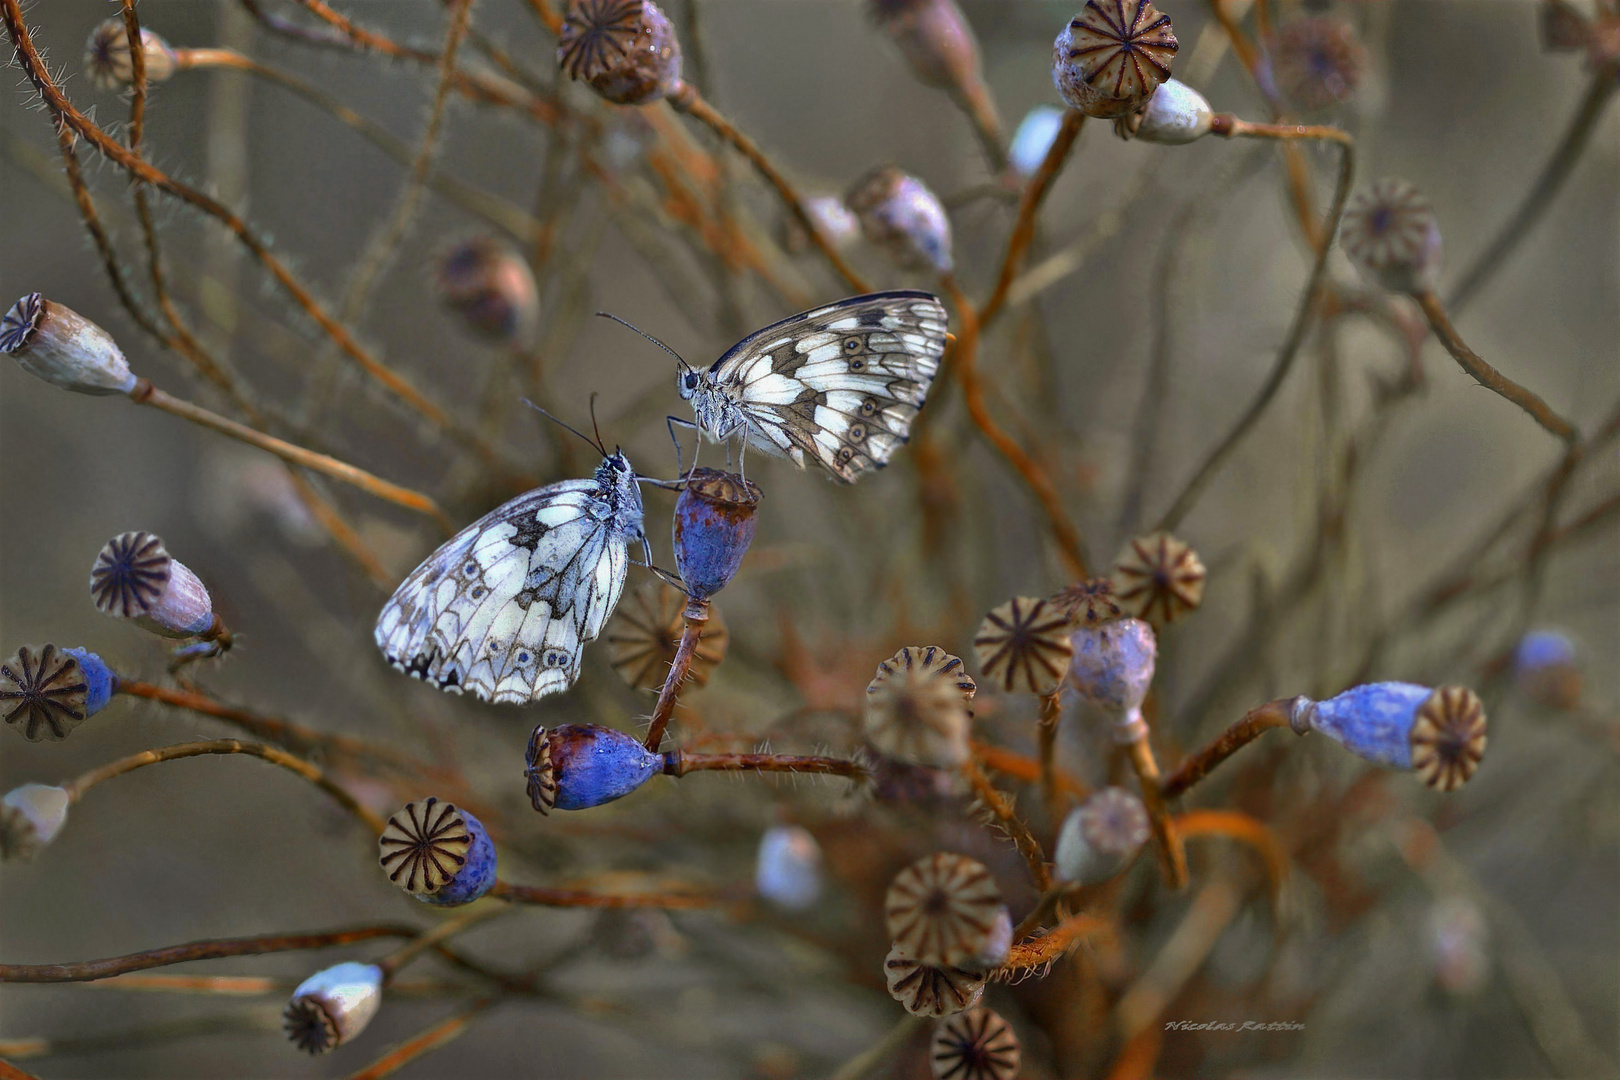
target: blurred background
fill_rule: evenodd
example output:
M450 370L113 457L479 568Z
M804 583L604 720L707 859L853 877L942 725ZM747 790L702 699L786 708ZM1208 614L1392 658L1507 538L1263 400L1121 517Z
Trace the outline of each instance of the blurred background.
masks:
M1432 339L1420 350L1421 385L1390 397L1412 362L1386 325L1350 314L1316 326L1279 397L1176 530L1210 567L1203 608L1162 635L1153 739L1170 764L1263 700L1383 678L1475 686L1492 718L1480 775L1449 797L1363 764L1324 740L1272 733L1186 797L1188 806L1241 808L1277 830L1295 861L1281 900L1269 899L1252 853L1219 841L1192 849L1193 890L1171 893L1147 854L1104 900L1118 933L987 1001L1021 1033L1025 1076L1105 1076L1129 1063L1117 1004L1148 972L1211 881L1240 897L1163 1003L1156 1020L1295 1022L1288 1032L1165 1031L1142 1075L1598 1076L1620 1059L1619 551L1614 513L1575 529L1532 562L1533 514L1492 532L1558 462L1562 447L1518 410L1465 377ZM516 403L529 394L577 425L595 416L644 473L675 475L664 414L684 415L666 353L592 312L609 310L705 365L748 331L851 290L790 239L781 203L739 156L666 105L618 108L557 75L554 38L527 3L479 0L458 64L515 86L562 121L450 95L426 189L390 231L431 111L447 9L427 0L343 3L346 16L430 57L426 63L289 39L237 4L144 0L141 22L177 48L231 49L363 117L374 138L270 76L203 64L152 87L143 142L151 162L239 210L372 351L500 450L499 471L376 389L218 224L168 199L153 200L174 302L279 433L433 495L459 526L533 483L587 474L595 456ZM273 458L129 401L67 394L0 365L0 652L43 642L91 647L129 677L165 682L165 643L93 610L84 583L100 546L123 530L152 531L205 582L239 646L186 675L214 698L431 759L458 790L336 759L324 763L381 814L428 793L474 805L501 843L503 878L609 888L675 881L747 893L760 833L781 820L807 825L828 856L825 898L809 915L515 910L459 938L467 952L513 972L545 967L542 994L503 1000L456 1041L400 1076L825 1077L890 1032L902 1012L882 987L882 891L899 865L942 846L986 860L1015 909L1034 902L1016 852L965 812L878 803L837 781L688 776L588 813L535 817L523 796L521 752L533 724L591 720L638 732L654 697L624 685L598 642L574 691L520 710L449 697L387 669L370 638L387 586L333 546ZM979 353L993 411L1051 474L1097 573L1166 509L1265 381L1310 269L1276 146L1212 139L1174 148L1123 140L1093 119L1045 203L1025 274ZM974 428L953 391L930 419L944 458L925 476L910 452L851 489L750 454L765 499L750 561L717 603L731 636L727 659L676 715L685 744L853 753L862 693L877 664L903 645L936 644L965 657L984 610L1073 584L1030 493ZM14 964L89 959L201 939L431 918L378 873L372 840L306 784L238 756L146 768L89 793L49 849L0 870L0 958ZM841 194L873 166L893 164L922 179L951 209L957 280L976 299L994 287L1021 186L994 168L952 97L919 81L863 4L826 0L670 0L688 79L808 195ZM1582 53L1545 49L1538 3L1273 3L1275 23L1331 16L1350 26L1367 54L1354 91L1309 115L1356 135L1359 184L1399 175L1428 196L1446 240L1442 295L1518 211L1599 75ZM284 994L318 966L382 952L361 946L176 968L279 979L271 992L239 996L73 985L0 987L0 1053L45 1077L345 1076L482 993L477 980L427 959L354 1045L304 1061L278 1031ZM1607 422L1620 395L1620 121L1609 107L1535 226L1453 319L1472 347L1589 433ZM18 72L0 108L0 302L37 290L109 329L139 376L231 416L233 404L123 313L75 211L48 117ZM144 747L229 734L222 724L122 697L59 744L0 735L0 786L57 781ZM1035 106L1056 106L1050 44L1077 4L962 0L1006 134ZM470 335L436 290L434 268L454 243L492 236L533 267L540 301L532 334L495 345ZM118 8L99 0L54 0L28 9L29 26L73 102L117 134L128 96L93 85L80 58L88 35ZM1174 69L1222 110L1266 121L1268 105L1203 3L1168 0L1181 49ZM429 523L350 489L317 481L395 582L442 540ZM1529 628L1556 628L1577 644L1579 698L1549 703L1513 678L1511 650ZM87 184L142 296L145 258L124 176L83 149ZM1060 736L1063 766L1090 784L1123 774L1095 718L1071 701ZM976 737L1031 753L1035 702L982 689ZM1612 441L1572 476L1556 520L1566 524L1613 499L1620 477ZM860 242L847 255L877 287L936 286ZM927 1076L922 1033L885 1055L870 1075ZM647 488L647 533L667 567L670 494ZM1303 148L1319 219L1332 187L1334 155ZM1367 291L1337 251L1328 272L1345 297ZM320 27L299 4L264 3L271 17ZM633 567L626 596L653 582Z

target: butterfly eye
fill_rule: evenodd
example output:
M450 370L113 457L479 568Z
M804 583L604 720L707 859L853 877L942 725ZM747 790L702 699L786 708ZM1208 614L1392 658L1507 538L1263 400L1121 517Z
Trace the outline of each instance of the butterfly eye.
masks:
M685 374L685 384L688 389L696 389L699 382L699 376L697 372L693 371Z

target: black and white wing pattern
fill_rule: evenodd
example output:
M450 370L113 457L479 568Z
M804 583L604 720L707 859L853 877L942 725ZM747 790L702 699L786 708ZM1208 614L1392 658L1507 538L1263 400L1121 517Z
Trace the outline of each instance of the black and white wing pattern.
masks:
M706 373L707 381L733 402L747 418L749 442L804 467L814 460L843 482L853 482L866 471L883 467L906 439L940 364L946 342L947 314L937 297L922 291L898 290L855 297L798 314L752 334L731 348Z
M467 691L488 702L523 704L567 689L578 677L583 646L597 637L620 597L627 571L629 541L642 540L642 507L632 470L619 453L599 467L595 479L566 481L537 489L508 502L456 534L406 578L383 609L375 627L375 640L387 660L398 668L455 693Z

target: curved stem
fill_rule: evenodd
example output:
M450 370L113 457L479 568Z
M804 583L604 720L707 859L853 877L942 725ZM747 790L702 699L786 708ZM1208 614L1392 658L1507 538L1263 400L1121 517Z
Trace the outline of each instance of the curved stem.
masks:
M660 691L644 742L645 748L651 752L658 752L663 736L674 710L680 685L687 676L705 625L708 621L710 603L706 600L693 599L688 601L683 614L684 621L682 634L673 662Z
M708 895L669 893L629 894L611 894L575 889L520 885L498 879L486 895L511 902L543 906L624 909L646 908L661 909L698 909L718 906L723 903L721 898Z
M1005 963L994 972L996 976L1005 976L1042 965L1059 958L1085 937L1107 930L1111 924L1095 915L1078 914L1070 917L1046 934L1014 945Z
M1205 777L1222 762L1268 730L1289 727L1292 698L1280 698L1255 708L1200 750L1188 756L1175 772L1160 783L1159 790L1163 798L1172 799L1180 796Z
M1060 127L1039 168L1026 186L1022 195L1013 231L1010 235L996 286L982 310L980 322L987 325L997 316L1004 306L1015 276L1034 238L1036 215L1068 158L1085 122L1085 114L1071 109L1064 112Z
M414 927L396 924L385 924L324 933L257 936L240 938L212 939L154 949L112 958L57 964L0 964L0 982L37 983L92 981L109 978L129 972L194 961L280 952L331 948L386 937L411 937L421 932Z
M688 753L680 749L666 751L664 773L679 778L694 772L710 771L775 773L791 773L840 776L857 782L864 782L870 775L870 769L858 762L834 757L757 753L718 753L708 754Z
M1160 773L1145 728L1140 735L1127 744L1128 757L1138 778L1143 800L1161 856L1161 862L1169 885L1176 890L1185 888L1187 881L1187 868L1184 848L1180 835L1168 813L1160 788Z
M445 1020L438 1023L386 1053L371 1064L349 1075L348 1080L380 1080L419 1058L442 1047L462 1034L477 1016L500 1000L497 995L476 999L471 1005Z
M962 767L975 795L985 807L1002 825L1027 864L1038 892L1044 893L1052 888L1051 873L1042 848L1025 822L1017 815L1009 801L993 786L971 756Z

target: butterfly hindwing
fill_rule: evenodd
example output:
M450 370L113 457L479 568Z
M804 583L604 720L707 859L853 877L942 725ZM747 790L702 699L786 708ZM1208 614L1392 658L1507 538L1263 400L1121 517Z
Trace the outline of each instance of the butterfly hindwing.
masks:
M925 292L906 290L856 297L796 315L750 335L722 356L708 371L708 381L736 402L748 419L754 444L792 459L802 467L815 460L841 481L852 482L866 471L885 466L896 449L904 443L939 366L946 340L946 313L937 298Z

